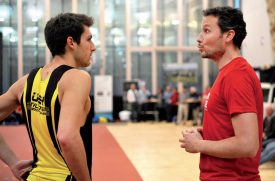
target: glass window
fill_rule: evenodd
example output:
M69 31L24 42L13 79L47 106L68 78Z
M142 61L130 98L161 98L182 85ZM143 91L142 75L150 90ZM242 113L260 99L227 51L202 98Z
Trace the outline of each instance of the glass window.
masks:
M50 0L51 11L50 14L51 17L55 16L60 13L68 12L72 12L72 5L71 0Z
M194 86L198 89L198 92L202 92L202 60L200 54L196 52L184 52L183 57L183 63L187 65L184 67L188 67L185 71L187 70L187 75L184 71L182 76L186 76L186 78L188 78L186 82L183 82L187 87Z
M45 53L44 26L45 26L44 19L44 7L42 3L39 3L35 0L24 0L23 3L23 57L24 63L23 74L27 74L30 70L34 68L45 64Z
M99 51L98 49L100 45L100 36L99 28L100 24L99 17L99 1L82 0L78 0L78 13L88 14L86 15L91 16L92 16L94 20L94 24L90 27L90 31L92 32L92 36L93 36L92 40L95 45L97 49L96 53L99 53Z
M178 29L179 21L177 11L177 2L169 0L159 0L157 4L157 44L160 45L177 45L178 39L177 37L178 33L177 27Z
M138 80L145 81L146 86L149 91L152 92L152 72L151 53L145 53L141 52L139 53L132 53L132 62L131 60L132 66L131 68L132 72L132 79L134 80Z
M106 74L108 75L112 75L113 77L113 94L115 95L119 95L121 96L123 92L123 83L125 80L125 75L126 69L125 71L126 66L125 57L125 48L124 46L120 47L116 46L108 46L106 49Z
M2 49L0 49L0 56L1 54L0 61L0 92L4 92L8 90L9 86L17 80L17 59L18 61L17 54L18 39L17 28L17 1L15 0L4 0L0 1L0 31L2 39L1 44Z
M106 45L112 45L116 46L121 45L125 45L125 20L126 22L125 16L126 18L125 11L125 2L124 2L117 0L108 0L104 3L106 4L105 11L105 18L106 36Z
M106 40L105 38L106 50L106 74L109 74L113 75L113 83L114 95L122 95L123 90L122 90L125 77L125 48L126 41L125 40L125 23L126 19L125 10L125 1L117 0L105 0L105 18L104 22L106 30L105 29L106 36L105 34Z
M101 50L97 49L96 50L92 55L92 61L90 65L90 66L84 68L84 70L85 70L90 74L92 79L94 79L94 75L99 75L101 65L100 56L100 51ZM94 95L94 80L92 80L91 89L91 95Z
M100 73L103 64L106 65L102 71L106 73L114 75L114 94L118 95L122 95L122 87L118 86L125 80L126 72L125 62L127 51L133 55L131 60L132 64L131 71L133 79L141 79L146 81L151 90L156 85L151 85L152 81L152 66L156 66L157 72L157 87L162 87L171 81L168 77L167 72L164 65L177 64L178 55L184 45L182 64L192 65L192 62L196 62L198 71L192 74L197 85L201 84L202 80L202 76L201 59L198 53L190 52L189 48L196 46L196 38L200 31L200 27L202 18L203 1L197 0L178 1L166 0L133 0L129 1L121 0L104 0L104 11L100 12L100 1L81 0L77 0L77 12L93 16L95 23L90 29L93 36L93 41L96 47L96 51L93 55L93 65L85 69L91 74L95 75ZM45 61L45 46L44 33L45 21L44 2L37 0L23 0L23 11L22 15L23 21L23 41L23 74L28 73L32 68L44 65ZM2 56L3 62L0 67L2 83L0 87L0 91L5 90L17 79L17 48L18 44L17 21L17 0L0 0L0 32L3 36L3 54ZM47 13L52 17L63 12L72 12L72 0L50 0L50 12ZM223 6L231 4L237 7L241 6L240 0L221 0L219 1L207 0L205 2L207 7ZM218 72L215 64L209 60L209 83L212 85ZM151 54L137 47L149 48L151 52L157 51L157 65L152 65ZM130 41L126 39L126 33L125 26L127 15L130 19L130 30L131 34ZM178 33L179 20L182 20L182 40L178 40ZM156 29L156 42L152 42L153 30ZM171 52L166 49L166 46L174 46L175 50ZM129 14L125 13L126 6L126 2L129 2ZM156 17L156 27L153 27L152 21L152 17ZM101 32L105 32L103 42L100 38ZM152 11L153 7L153 2L156 3L156 12ZM105 56L102 63L102 53L103 48ZM100 21L100 17L104 14L104 21ZM178 6L181 6L182 12L178 12ZM157 50L151 45L158 45ZM98 27L104 27L103 31ZM128 45L130 49L125 49ZM129 41L132 44L127 45Z
M209 0L208 3L208 7L210 7L211 9L211 7L226 6L230 3L227 2L230 0L221 0L217 1Z
M183 1L183 10L184 8L183 17L183 45L188 46L194 46L197 44L196 39L198 35L200 32L200 28L202 20L202 1L200 0L191 0L187 1Z
M148 46L152 45L152 20L151 1L145 0L131 0L131 10L130 8L131 14L131 36L132 42L131 42L133 46Z
M209 76L208 74L209 78L209 85L213 85L216 78L218 74L218 69L216 64L214 64L216 63L210 60L208 64L209 68Z
M177 61L177 52L160 52L158 53L157 54L157 71L158 79L157 77L158 86L159 88L163 88L163 91L166 86L167 85L171 83L170 80L171 73L167 70L165 69L165 65L170 64L175 64Z
M100 52L101 54L100 41L100 35L99 28L100 24L99 17L99 1L83 0L78 0L78 13L88 14L86 15L91 16L92 16L94 20L94 24L90 27L90 30L92 34L92 40L96 48L96 50L93 54L93 60L92 65L86 68L85 69L92 75L99 75L101 65ZM94 94L94 85L92 82L91 93L93 96ZM94 76L91 77L94 78Z

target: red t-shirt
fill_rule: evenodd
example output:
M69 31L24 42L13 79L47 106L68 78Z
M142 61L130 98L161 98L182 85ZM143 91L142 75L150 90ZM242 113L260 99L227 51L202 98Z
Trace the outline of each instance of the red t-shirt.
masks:
M231 115L235 113L240 113L253 112L257 113L259 132L259 137L260 145L256 157L252 158L245 158L227 159L219 158L203 154L201 154L200 161L200 179L204 181L217 181L221 180L226 181L260 181L259 171L258 171L261 148L263 121L263 97L260 82L253 69L244 58L240 57L234 59L220 70L217 78L205 102L204 107L203 134L203 140L222 140L234 136L234 131L231 120Z

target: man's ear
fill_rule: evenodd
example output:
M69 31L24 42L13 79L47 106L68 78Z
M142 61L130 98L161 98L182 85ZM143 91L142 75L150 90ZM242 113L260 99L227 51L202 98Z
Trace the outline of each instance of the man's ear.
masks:
M72 37L70 36L68 37L67 38L67 44L70 48L74 48L75 43Z
M226 41L232 41L235 35L235 31L233 30L228 30L230 31L226 32Z

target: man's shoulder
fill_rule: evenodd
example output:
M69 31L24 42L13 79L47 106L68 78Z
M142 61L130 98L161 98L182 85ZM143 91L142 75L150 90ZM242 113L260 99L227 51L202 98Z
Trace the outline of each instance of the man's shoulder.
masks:
M67 71L62 75L59 85L63 87L67 88L66 87L74 85L75 86L87 86L89 87L91 83L91 77L89 73L83 70L75 69L71 69Z
M90 74L87 72L83 70L77 69L71 69L67 71L66 71L62 77L62 78L67 79L69 80L67 81L79 80L77 79L82 80L84 78L91 78Z

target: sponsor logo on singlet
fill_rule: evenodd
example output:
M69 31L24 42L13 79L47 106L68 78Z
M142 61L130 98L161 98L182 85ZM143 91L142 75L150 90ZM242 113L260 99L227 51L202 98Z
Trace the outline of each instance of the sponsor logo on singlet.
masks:
M27 102L27 109L33 111L38 112L43 115L49 116L50 115L49 108L50 107L45 107L44 103L45 101L45 97L41 96L39 93L35 92L32 93L31 102Z

